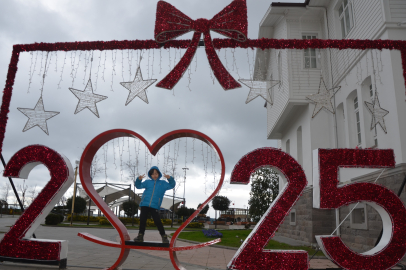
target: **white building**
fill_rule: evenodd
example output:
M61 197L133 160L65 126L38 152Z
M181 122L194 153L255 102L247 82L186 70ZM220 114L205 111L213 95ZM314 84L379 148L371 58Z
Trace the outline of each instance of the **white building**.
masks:
M396 168L388 170L377 181L397 193L406 172L406 106L405 85L400 50L367 50L309 49L305 50L285 49L257 50L255 76L261 79L279 80L281 84L273 88L272 93L273 104L266 104L267 114L268 139L278 139L280 148L294 157L303 166L309 186L294 208L291 220L287 219L280 229L279 234L309 243L315 243L314 235L330 234L348 212L348 207L342 207L340 211L312 209L312 201L313 150L320 148L371 148L394 149L396 160ZM308 0L304 3L272 3L261 22L259 30L259 38L292 39L379 39L406 40L406 1L394 0ZM355 250L367 250L373 247L382 226L379 216L365 204L360 204L338 232L346 243ZM315 105L305 97L318 93L321 74L328 89L342 86L332 100L336 115L323 109L312 118ZM374 98L376 88L381 107L390 113L384 117L387 133L379 125L370 130L372 117L365 104ZM347 169L340 174L340 181L374 181L380 171L361 169ZM402 200L406 202L406 195L401 195Z

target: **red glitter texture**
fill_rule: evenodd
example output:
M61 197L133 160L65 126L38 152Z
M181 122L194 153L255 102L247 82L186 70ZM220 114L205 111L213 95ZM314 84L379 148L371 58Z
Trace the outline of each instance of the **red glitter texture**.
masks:
M42 212L49 202L58 192L68 177L68 168L63 158L58 153L51 149L40 145L31 145L20 150L11 158L6 167L4 174L5 177L19 177L20 170L26 165L33 162L40 162L48 168L51 176L51 179L30 206L26 209L21 217L17 220L15 224L5 236L0 243L0 256L28 259L43 260L59 260L61 244L57 242L45 242L22 240L25 234L32 224Z
M228 265L229 269L308 269L308 255L306 251L287 251L263 250L290 211L292 207L299 198L307 184L306 177L302 168L290 155L278 149L272 148L261 148L253 151L244 156L236 165L232 173L230 182L236 184L248 184L252 173L259 168L266 166L274 167L284 174L288 182L288 185L283 194L276 199L260 222L247 238L232 260Z
M392 227L393 231L392 238L389 244L379 252L373 255L363 255L353 252L343 243L339 237L328 237L322 238L325 249L333 261L345 269L389 269L402 259L406 252L406 209L399 197L385 187L371 183L356 183L337 188L338 182L338 171L339 167L366 167L371 168L394 167L395 161L393 150L373 150L351 149L319 149L320 185L320 208L329 209L334 209L346 205L360 201L367 201L376 203L385 209L388 213L392 220Z
M201 35L203 32L206 52L209 62L214 74L222 87L226 90L234 89L242 86L229 74L219 59L215 51L210 34L210 30L231 38L239 42L244 42L247 38L247 28L248 24L247 17L247 8L245 0L234 0L233 2L216 15L211 20L203 19L193 20L165 1L159 1L157 6L155 30L155 40L161 43L166 42L182 35L190 31L196 31L187 51L180 61L170 73L161 81L156 86L168 89L172 89L180 79L190 64L196 51Z

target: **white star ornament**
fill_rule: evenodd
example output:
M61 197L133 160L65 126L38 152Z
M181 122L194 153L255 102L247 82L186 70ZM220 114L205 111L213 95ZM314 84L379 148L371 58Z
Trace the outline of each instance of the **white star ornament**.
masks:
M120 84L128 90L130 91L125 105L127 106L134 98L138 96L139 98L148 104L148 100L147 96L146 89L154 83L156 82L156 79L143 80L141 69L138 67L136 74L133 81L131 82L121 82Z
M107 97L93 93L91 79L89 79L88 83L83 91L72 88L68 88L79 100L74 114L76 114L87 108L94 114L98 117L99 117L98 109L97 108L96 103L97 103L103 100L107 99Z
M373 103L368 103L370 102L365 101L365 105L366 105L368 110L371 112L372 116L371 127L371 131L378 123L384 131L386 134L387 132L386 126L383 118L390 112L386 110L381 108L377 93L375 96Z
M280 83L280 81L274 80L255 80L239 79L240 82L250 88L250 91L247 97L246 104L250 102L254 99L260 96L265 100L272 105L273 105L272 95L272 91L271 93L273 87Z
M49 135L46 121L51 118L59 114L59 112L47 111L45 111L42 97L40 97L34 109L22 108L17 108L19 111L29 118L23 130L23 132L24 132L36 126L40 127L47 135Z
M329 89L328 90L323 79L321 78L320 80L319 89L318 93L307 96L305 97L309 100L312 101L315 105L315 106L312 117L313 119L323 107L324 108L334 114L335 112L333 105L331 101L331 100L339 89L342 87L340 86Z

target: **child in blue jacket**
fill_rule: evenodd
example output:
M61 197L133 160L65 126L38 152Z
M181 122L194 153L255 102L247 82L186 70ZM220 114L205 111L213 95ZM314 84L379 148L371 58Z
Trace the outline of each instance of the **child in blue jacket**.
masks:
M135 187L138 189L146 189L143 193L140 205L141 209L140 220L139 235L133 240L136 242L143 242L147 218L148 213L150 213L162 237L162 243L170 243L164 229L163 225L159 216L159 212L162 201L166 190L169 190L174 188L176 184L174 178L168 175L164 174L164 177L169 181L160 180L162 174L156 166L152 166L148 173L149 179L142 182L142 180L146 175L142 175L137 178L135 182Z

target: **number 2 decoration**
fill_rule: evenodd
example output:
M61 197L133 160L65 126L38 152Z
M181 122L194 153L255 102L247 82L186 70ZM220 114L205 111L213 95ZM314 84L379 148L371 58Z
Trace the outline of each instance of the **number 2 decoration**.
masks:
M0 243L0 256L3 257L16 259L22 262L29 262L44 261L66 266L68 247L68 241L64 240L54 240L30 238L40 224L44 222L45 218L73 182L73 169L68 159L50 148L40 145L30 145L20 150L11 158L6 167L4 172L4 176L19 178L27 178L31 170L37 165L42 164L48 168L51 178L40 193L6 234Z
M102 239L86 233L77 234L94 243L121 249L119 257L109 269L115 269L124 263L131 249L152 249L168 251L175 270L184 269L177 258L176 251L196 249L218 243L221 239L186 247L175 247L177 236L219 191L223 183L225 172L224 159L218 146L205 134L192 130L178 130L163 135L152 146L140 135L129 130L118 129L105 132L94 138L84 150L80 165L80 177L85 190L118 231L121 242L114 242ZM176 138L189 137L201 140L209 145L218 153L222 168L221 178L216 189L182 226L177 230L171 240L169 247L154 247L129 245L130 238L127 229L108 207L95 190L91 183L90 166L96 152L106 142L117 137L134 137L142 140L154 156L162 146ZM383 223L383 238L376 247L365 253L359 254L352 251L336 236L316 236L317 241L325 254L333 261L345 269L389 269L403 258L406 252L406 209L399 197L386 188L375 184L367 183L357 183L338 188L338 168L343 167L366 167L371 168L394 167L395 163L393 150L329 149L317 149L314 154L316 158L314 175L314 208L333 209L359 201L364 201L376 209L381 216ZM251 174L259 168L266 166L275 168L288 182L242 245L228 265L228 269L308 269L308 255L306 251L264 250L265 247L301 195L307 183L304 171L294 158L278 149L272 148L260 148L245 155L236 165L232 173L230 182L234 184L248 184ZM34 231L73 182L73 170L69 160L48 147L37 145L30 145L18 151L7 164L4 176L27 178L30 171L38 164L43 164L48 168L51 178L39 195L0 242L0 258L13 258L27 262L41 261L46 262L56 262L61 265L66 265L67 255L67 240L43 240L30 238Z

